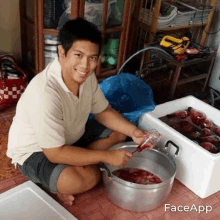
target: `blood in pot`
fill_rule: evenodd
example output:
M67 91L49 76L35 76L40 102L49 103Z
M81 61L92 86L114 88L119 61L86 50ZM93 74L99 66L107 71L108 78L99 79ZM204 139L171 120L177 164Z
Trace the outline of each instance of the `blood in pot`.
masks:
M119 178L129 182L140 184L145 184L143 185L150 184L154 184L161 183L162 181L160 178L153 174L145 170L137 168L123 168L113 171L113 174Z

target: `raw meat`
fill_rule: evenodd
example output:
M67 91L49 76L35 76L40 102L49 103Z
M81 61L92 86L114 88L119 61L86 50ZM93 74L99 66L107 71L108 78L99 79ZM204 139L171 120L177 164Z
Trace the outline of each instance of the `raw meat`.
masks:
M216 133L214 134L218 134L216 135L220 136L220 127L215 127L213 131Z
M192 108L193 107L189 107L188 109L190 118L191 118L192 122L196 125L200 125L206 118L205 114Z
M218 151L214 145L208 142L204 142L200 144L202 147L212 153L218 153Z
M216 136L218 135L213 135L211 136L201 137L201 140L204 142L208 142L213 144L218 143L220 143L220 137Z
M177 111L173 113L167 115L160 118L163 121L171 127L182 134L186 137L190 139L197 144L202 146L209 151L214 153L219 152L220 152L220 126L215 125L211 120L207 119L205 114L201 111L199 111L191 107L190 107L186 110L188 111L183 110ZM188 112L188 116L186 113L184 112Z
M201 132L201 137L204 136L210 136L211 134L211 130L207 128L203 128L202 130L201 128L200 134Z
M180 124L181 129L182 127L183 132L189 133L193 131L194 130L194 126L188 122L186 121L181 121Z
M179 132L182 132L183 130L183 129L180 124L180 121L179 123L171 124L170 126L174 129Z
M200 132L196 131L192 131L190 134L190 137L193 139L197 139L201 136Z
M170 118L179 118L184 119L188 117L189 115L190 114L186 111L182 110L183 111L178 111L171 114L168 114L167 117Z
M213 126L213 124L210 120L206 119L205 120L200 122L201 129L202 128L206 128L211 129Z
M194 126L187 121L183 121L173 124L169 125L177 131L181 133L189 133L193 131L194 130Z

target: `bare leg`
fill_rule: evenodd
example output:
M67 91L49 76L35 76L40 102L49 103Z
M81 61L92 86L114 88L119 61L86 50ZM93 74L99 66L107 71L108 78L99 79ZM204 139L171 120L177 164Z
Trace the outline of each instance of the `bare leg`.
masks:
M85 192L97 185L101 178L100 171L97 165L87 165L89 166L82 167L70 166L64 169L60 175L58 179L57 186L58 192L59 190L58 198L65 204L69 206L73 204L74 199L73 195ZM126 138L126 136L117 132L113 131L109 136L109 137L104 139L100 139L94 142L88 146L89 149L98 150L107 150L112 146L119 143L124 142Z
M63 194L58 193L57 195L58 199L62 201L62 203L68 206L72 206L73 204L74 199L75 199L73 195Z
M97 165L89 165L84 168L82 167L70 166L65 168L60 175L58 179L57 186L57 187L59 194L57 195L60 200L65 204L69 206L73 204L74 199L73 195L85 192L94 187L100 180L101 174L100 176L100 171Z

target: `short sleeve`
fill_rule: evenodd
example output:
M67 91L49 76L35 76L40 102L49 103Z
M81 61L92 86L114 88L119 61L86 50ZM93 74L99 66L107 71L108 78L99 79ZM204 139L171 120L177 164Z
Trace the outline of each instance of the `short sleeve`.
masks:
M99 86L95 74L92 74L91 77L91 85L93 94L92 103L92 108L91 113L96 114L100 113L106 109L109 103L107 99L106 99Z
M65 143L65 131L62 110L62 106L61 101L59 95L50 88L46 88L45 92L42 98L40 103L41 105L38 113L36 113L36 116L31 119L32 126L40 147L43 148L51 148L63 146Z

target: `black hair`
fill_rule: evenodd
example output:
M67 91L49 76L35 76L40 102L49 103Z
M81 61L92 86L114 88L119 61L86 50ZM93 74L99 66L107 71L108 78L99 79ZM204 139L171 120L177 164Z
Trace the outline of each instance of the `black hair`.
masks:
M66 23L65 23L59 32L58 38L60 45L64 48L66 56L68 52L72 46L74 42L78 41L79 40L86 40L96 44L99 45L99 55L101 50L102 44L102 35L101 33L95 25L86 20L82 18L78 18L67 21Z

